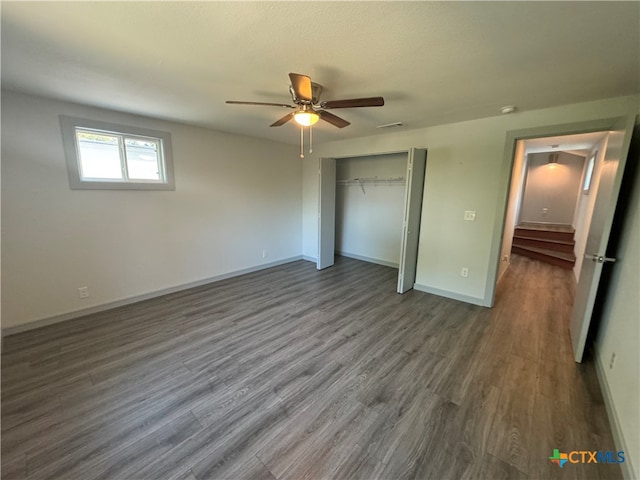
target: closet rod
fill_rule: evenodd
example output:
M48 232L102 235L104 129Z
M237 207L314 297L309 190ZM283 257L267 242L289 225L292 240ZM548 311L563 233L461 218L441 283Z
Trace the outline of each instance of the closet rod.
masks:
M336 183L340 185L357 185L365 183L400 183L405 181L405 177L383 177L385 178L377 177L368 177L366 178L363 177L346 180L337 180Z

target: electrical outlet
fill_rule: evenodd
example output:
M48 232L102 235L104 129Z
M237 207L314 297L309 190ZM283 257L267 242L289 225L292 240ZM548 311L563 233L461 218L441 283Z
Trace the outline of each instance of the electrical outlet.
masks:
M465 211L464 214L464 220L467 221L475 221L476 217L476 211Z
M462 267L460 275L463 277L468 277L469 273L469 269L466 267Z
M616 359L616 352L612 353L611 359L610 361L609 368L612 370L614 367Z
M262 257L263 259L268 257L268 253L267 249L263 249L262 253Z
M89 294L88 287L84 286L78 288L78 295L80 299L88 298L89 296Z

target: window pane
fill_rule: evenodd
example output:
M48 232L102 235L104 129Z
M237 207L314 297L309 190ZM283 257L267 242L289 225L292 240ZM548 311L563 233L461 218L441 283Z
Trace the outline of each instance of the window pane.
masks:
M122 174L120 156L120 150L118 144L118 137L104 134L87 131L76 130L76 135L80 159L81 175L82 179L122 179Z
M147 180L160 181L162 178L160 172L160 146L159 141L152 139L143 139L125 138L125 148L127 160L128 178L136 180Z
M595 155L592 155L588 161L589 162L587 168L583 184L583 190L584 192L588 192L590 188L593 172L595 160Z

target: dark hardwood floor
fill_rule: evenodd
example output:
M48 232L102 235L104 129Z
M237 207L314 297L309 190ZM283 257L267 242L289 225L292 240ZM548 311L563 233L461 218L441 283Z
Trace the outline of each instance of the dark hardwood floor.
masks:
M618 465L566 465L561 469L548 460L554 449L615 450L592 362L577 366L573 361L567 327L572 301L572 272L517 256L499 287L496 306L489 310L415 291L400 296L394 292L397 270L340 257L333 268L318 272L313 264L301 261L5 338L2 360L2 479L182 479L473 479L622 478Z

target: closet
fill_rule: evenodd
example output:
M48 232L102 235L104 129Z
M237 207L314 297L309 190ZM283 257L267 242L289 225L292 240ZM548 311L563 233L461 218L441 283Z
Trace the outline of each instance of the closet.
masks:
M415 280L419 231L426 162L426 149L411 148L403 151L329 158L321 158L319 162L318 269L330 267L334 262L334 253L398 268L398 293L403 293L412 288Z

